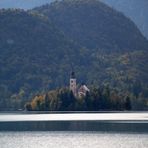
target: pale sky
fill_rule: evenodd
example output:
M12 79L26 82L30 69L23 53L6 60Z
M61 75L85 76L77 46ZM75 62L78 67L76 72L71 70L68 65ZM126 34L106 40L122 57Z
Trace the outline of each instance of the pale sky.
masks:
M39 6L44 4L49 3L55 0L0 0L0 8L17 8L26 9L30 9L34 7Z

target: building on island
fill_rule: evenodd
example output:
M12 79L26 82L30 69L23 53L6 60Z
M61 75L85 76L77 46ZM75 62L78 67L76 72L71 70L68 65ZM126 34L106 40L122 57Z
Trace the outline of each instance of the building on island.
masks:
M75 74L76 73L72 72L70 78L70 90L73 92L74 96L77 96L77 87Z
M78 90L78 96L81 97L86 96L86 93L89 92L90 92L90 91L86 85L84 84L82 84Z
M81 97L86 96L86 93L90 91L86 85L85 84L81 84L81 85L78 89L77 84L77 82L75 74L75 72L72 72L70 78L70 89L73 93L75 97Z

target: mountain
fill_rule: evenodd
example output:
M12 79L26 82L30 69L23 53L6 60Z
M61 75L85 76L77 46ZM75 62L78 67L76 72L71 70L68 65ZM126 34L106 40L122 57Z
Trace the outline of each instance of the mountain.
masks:
M148 43L136 26L130 19L126 18L123 14L118 12L97 0L65 0L61 1L58 1L54 2L49 5L48 4L34 9L35 13L36 11L43 14L49 18L51 22L53 22L59 29L63 31L68 38L70 38L81 45L87 48L94 49L98 49L100 48L106 50L110 50L114 51L118 50L122 51L127 50L136 50L147 49L148 45Z
M148 38L148 29L147 31L148 21L146 13L147 15L148 13L147 9L148 7L148 1L146 0L111 0L99 0L105 3L119 11L124 13L128 18L129 16L131 20L135 22L135 23L144 35ZM34 7L40 6L46 4L46 3L50 3L54 1L56 0L53 0L18 0L1 0L0 3L0 8L19 8L27 10L28 9L32 9Z
M146 0L102 0L100 1L104 2L110 6L111 6L117 10L122 12L127 16L132 19L144 35L148 38L148 28L147 30L148 22L148 16L147 18L148 10L148 1Z
M147 9L148 5L148 1L146 0L125 0L127 1L119 0L99 0L105 3L119 11L124 13L128 18L129 16L131 20L135 22L135 23L144 35L148 38L148 29L147 31L148 21L146 13L147 15L148 13ZM1 0L0 3L0 8L19 8L27 10L28 9L32 9L34 7L40 6L46 4L46 3L50 3L56 0L28 0L30 1L24 0Z
M25 96L26 99L32 93L37 90L39 91L45 89L50 82L56 80L55 76L59 74L57 70L61 65L61 70L63 63L69 62L69 58L76 52L78 47L74 44L66 39L64 35L50 23L49 23L48 19L40 15L35 14L26 12L22 10L0 10L0 94L1 98L0 109L3 106L7 106L7 103L10 104L14 101L13 98L15 98L19 103L20 99L18 98ZM66 68L63 66L63 70L60 77L64 77L64 69ZM52 86L47 87L54 87L54 83L52 83ZM61 59L64 55L65 59ZM59 79L56 81L60 81Z
M141 98L148 98L147 89L148 91L148 65L147 40L142 35L133 22L128 19L122 14L95 0L80 0L70 1L66 1L56 2L27 12L22 10L0 10L0 110L13 110L23 108L24 104L34 96L39 94L43 94L49 90L57 88L64 87L69 85L69 75L72 69L76 72L78 83L84 82L88 85L98 85L96 86L108 85L113 89L115 88L118 92L118 94L129 94L141 100Z

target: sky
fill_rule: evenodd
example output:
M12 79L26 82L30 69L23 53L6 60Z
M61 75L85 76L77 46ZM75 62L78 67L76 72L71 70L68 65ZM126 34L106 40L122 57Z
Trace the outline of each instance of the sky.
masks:
M29 9L30 9L34 7L39 6L44 4L49 3L55 0L0 0L0 8L17 8L26 9L24 10Z

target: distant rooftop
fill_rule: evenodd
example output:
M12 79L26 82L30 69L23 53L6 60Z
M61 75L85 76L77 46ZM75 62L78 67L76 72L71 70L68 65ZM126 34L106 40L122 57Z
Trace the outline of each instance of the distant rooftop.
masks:
M71 72L71 78L77 78L75 76L75 72L73 72L75 71Z

